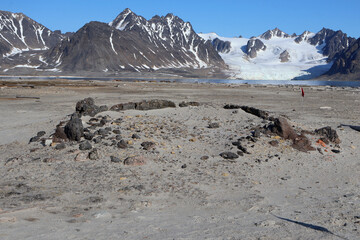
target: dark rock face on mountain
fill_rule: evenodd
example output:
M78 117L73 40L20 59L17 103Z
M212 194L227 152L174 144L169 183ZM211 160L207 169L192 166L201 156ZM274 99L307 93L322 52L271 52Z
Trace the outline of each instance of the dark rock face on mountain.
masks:
M16 53L22 50L34 50L47 49L53 47L59 43L64 37L59 31L52 32L52 31L21 13L13 13L5 11L0 11L0 58L7 55Z
M102 72L134 71L138 72L145 71L151 71L163 68L193 68L224 67L225 63L213 47L210 41L206 41L199 37L194 31L190 23L186 23L179 18L171 14L164 17L155 16L149 21L142 17L126 9L115 20L108 24L97 22L91 22L87 24L67 40L51 50L46 58L51 67L55 67L65 71L104 71Z
M343 74L347 74L349 78L354 79L360 80L360 39L359 37L353 44L340 54L339 55L337 59L334 63L330 70L325 74L328 75L332 75L339 74L337 75ZM342 78L344 77L343 75Z
M312 33L308 31L304 31L301 35L297 36L294 41L297 43L306 42L309 40L311 34Z
M230 51L231 47L231 43L228 41L223 41L218 38L215 38L212 42L212 44L217 51L221 53L228 53Z
M251 58L255 58L257 56L257 52L261 50L265 51L266 50L266 46L265 45L261 40L253 38L249 40L246 47L247 55Z
M283 62L288 62L290 59L290 55L288 51L286 50L280 54L280 61Z
M261 38L266 39L264 40L269 40L274 37L290 38L289 37L291 36L278 29L279 28L274 28L276 29L266 31L266 32L259 36Z
M328 56L328 60L329 62L333 60L336 55L342 51L347 48L355 42L355 38L347 37L347 34L346 34L339 30L340 31L334 31L330 29L323 28L322 30L318 32L315 36L309 39L310 44L317 46L320 46L324 44L326 45L320 49L323 51L324 56Z

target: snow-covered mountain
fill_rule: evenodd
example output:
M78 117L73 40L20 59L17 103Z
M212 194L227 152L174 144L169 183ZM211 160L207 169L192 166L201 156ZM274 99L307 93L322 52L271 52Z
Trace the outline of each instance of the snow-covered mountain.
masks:
M41 50L48 49L54 46L60 42L64 37L59 31L52 31L21 13L13 13L5 11L0 11L0 58L3 57L10 56L23 51L36 50Z
M198 34L206 40L212 40L214 47L225 45L227 46L226 51L217 49L224 60L229 66L228 72L232 78L255 80L278 80L301 79L308 79L320 76L329 70L336 55L342 51L348 46L356 40L348 37L340 31L335 31L328 29L323 29L317 34L306 31L302 34L298 36L296 34L290 35L283 32L277 28L264 33L259 36L250 39L244 38L231 38L221 37L214 33L204 34Z
M217 67L224 68L225 64L223 60L219 55L212 45L210 41L206 41L197 35L189 22L185 22L178 17L171 14L162 17L156 16L149 20L137 15L129 9L126 9L108 24L97 22L91 22L87 24L73 35L68 41L64 41L58 46L50 50L44 59L47 63L47 68L54 68L64 71L90 71L111 72L132 71L136 72L149 71L154 71L160 69L172 69L187 68L196 69Z

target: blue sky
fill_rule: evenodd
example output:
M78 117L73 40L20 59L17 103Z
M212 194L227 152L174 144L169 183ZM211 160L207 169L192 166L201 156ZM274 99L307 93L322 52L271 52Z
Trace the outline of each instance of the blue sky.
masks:
M122 11L126 8L130 8L135 13L149 19L155 15L165 15L171 12L186 21L190 21L196 32L215 32L222 36L230 37L241 35L245 37L257 36L269 29L277 27L290 34L295 33L300 34L305 30L316 32L325 27L336 30L340 29L352 37L360 38L360 0L303 0L299 1L293 0L214 0L182 0L178 1L164 0L40 0L1 0L0 9L13 12L22 12L52 30L75 31L90 21L110 22Z

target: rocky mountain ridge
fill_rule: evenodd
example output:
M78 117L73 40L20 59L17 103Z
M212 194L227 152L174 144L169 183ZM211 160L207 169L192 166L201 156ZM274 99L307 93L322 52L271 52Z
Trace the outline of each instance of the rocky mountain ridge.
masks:
M9 56L23 51L36 50L44 50L53 47L59 43L59 42L66 37L59 31L52 31L23 14L21 13L13 13L5 11L0 11L0 56Z
M356 79L360 80L360 38L359 38L348 47L345 51L341 53L335 61L331 68L326 74L326 76L329 76L342 78L346 77L352 79Z

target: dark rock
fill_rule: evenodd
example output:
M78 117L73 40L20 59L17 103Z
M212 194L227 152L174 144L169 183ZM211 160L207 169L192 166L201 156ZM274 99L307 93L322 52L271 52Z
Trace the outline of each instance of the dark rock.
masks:
M156 146L154 142L145 142L141 143L141 145L142 146L144 150L150 150L155 148L155 146Z
M187 168L187 166L188 165L184 164L180 167L183 169Z
M120 135L116 135L115 139L117 140L121 140L122 138L122 136Z
M94 100L93 98L87 98L76 103L76 112L84 116L88 115L93 117L94 116L99 113L105 111L106 111L109 109L105 106L103 106L99 107L95 105Z
M121 131L118 129L116 129L112 131L114 132L112 133L117 134L121 134Z
M80 140L84 133L83 129L83 125L81 120L78 116L77 114L73 114L73 115L70 120L66 125L64 129L64 132L69 140L71 140L80 141Z
M237 159L239 156L237 154L230 152L222 152L224 153L220 153L220 156L225 159Z
M237 151L237 154L240 156L244 156L244 152L240 151Z
M29 141L29 143L36 142L40 140L40 137L39 136L36 136L32 137Z
M101 127L105 125L106 125L107 121L107 120L103 118L103 119L100 120L99 126Z
M84 134L84 138L87 140L92 140L94 137L95 136L94 133L89 132L85 132Z
M288 51L286 49L285 51L281 53L279 59L280 57L281 62L289 62L290 58L290 55Z
M105 130L109 132L113 131L112 130L112 128L110 127L106 127Z
M285 118L281 117L274 119L274 125L271 126L271 132L280 136L284 138L285 139L289 139L293 140L298 136L295 131Z
M318 129L315 130L315 133L327 138L330 141L336 144L339 144L341 142L336 131L329 126L326 127Z
M136 105L136 103L128 102L130 103L123 103L115 105L110 108L111 111L119 111L130 110L135 109Z
M94 138L93 141L96 145L97 144L101 142L102 142L102 137L99 136L99 137Z
M188 102L182 101L184 102L179 103L179 107L183 107L194 106L200 106L200 103L198 102Z
M199 159L204 160L208 160L209 158L209 156L203 156Z
M242 152L246 154L250 154L247 150L247 148L242 145L241 140L239 140L236 142L231 143L235 146L237 146L238 149Z
M338 154L339 152L340 154L340 150L336 149L332 149L331 151Z
M62 142L62 143L56 145L55 148L57 150L61 150L66 148L66 147L65 143Z
M129 157L124 160L124 165L133 166L141 166L146 164L146 159L144 157L140 156L136 156L132 157Z
M244 111L250 114L254 115L263 119L268 119L269 117L269 113L266 111L258 109L253 107L245 106L241 106L240 108Z
M255 129L252 134L253 134L254 139L255 138L259 138L261 135L261 131L259 129Z
M79 149L82 150L88 150L92 149L92 144L91 146L90 142L86 141L84 142L83 142L79 145Z
M209 128L219 128L220 127L219 123L210 123L208 127Z
M242 107L240 105L228 104L227 103L224 107L224 109L239 109Z
M117 147L123 149L128 148L128 144L123 140L121 140L117 143Z
M111 107L110 110L115 111L121 111L130 109L143 110L151 110L155 109L170 108L168 107L174 108L176 107L175 103L171 101L165 100L160 100L154 99L156 100L148 100L150 101L145 100L140 102L134 103L130 103L118 104Z
M39 131L37 134L38 137L41 137L45 135L47 133L44 131Z
M55 134L54 132L53 138L53 142L60 142L64 140L68 140L67 135L66 136L65 131L63 125L66 122L60 122L56 127Z
M176 106L174 102L166 100L158 100L154 99L156 100L144 101L140 102L136 104L136 110L150 110L154 109L171 108L175 108Z
M271 140L273 141L269 141L269 144L274 147L278 147L279 145L279 141L275 140Z
M212 40L212 44L217 51L222 53L226 53L230 52L231 46L231 42L227 41L223 41L218 38L214 38L216 39Z
M137 134L133 134L132 137L134 139L140 139L140 136Z
M87 157L91 160L95 160L99 159L99 155L97 149L96 148L94 149L90 152L89 151L89 156Z
M99 135L105 136L109 134L109 132L105 129L99 129L97 132L98 136Z
M110 156L111 162L118 163L122 162L121 161L118 157L112 156Z
M303 135L300 135L293 139L293 143L292 146L293 148L303 152L313 151L316 150L315 148L311 146L311 142L310 141L307 137Z
M248 42L246 47L246 51L247 55L251 58L255 58L257 56L257 52L261 51L259 50L265 51L267 47L266 46L261 40L257 39L250 39Z

